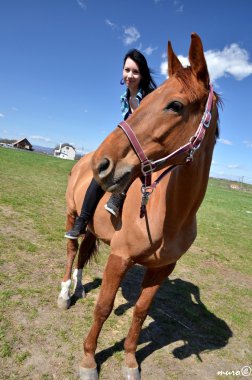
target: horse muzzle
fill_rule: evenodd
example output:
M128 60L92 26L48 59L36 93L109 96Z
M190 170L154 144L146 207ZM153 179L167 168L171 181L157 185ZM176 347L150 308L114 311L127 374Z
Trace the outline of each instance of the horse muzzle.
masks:
M119 164L115 166L113 160L108 157L104 157L99 160L93 160L93 170L94 176L96 180L101 186L105 191L112 192L120 192L124 190L128 185L131 182L133 166L131 165L124 165L120 166Z

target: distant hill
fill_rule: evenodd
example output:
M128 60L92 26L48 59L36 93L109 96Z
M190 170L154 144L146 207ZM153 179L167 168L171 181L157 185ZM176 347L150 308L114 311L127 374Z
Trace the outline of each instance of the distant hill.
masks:
M42 146L33 145L33 149L36 153L37 152L49 155L54 155L54 150L55 148L44 147ZM83 155L79 153L76 153L75 160L79 160Z
M41 146L33 145L33 148L35 152L38 152L43 153L49 155L53 155L54 153L54 148L45 147Z

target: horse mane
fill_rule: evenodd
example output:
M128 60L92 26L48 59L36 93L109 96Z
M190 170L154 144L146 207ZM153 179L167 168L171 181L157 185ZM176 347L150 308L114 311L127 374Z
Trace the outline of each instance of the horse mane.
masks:
M196 90L195 90L191 84L191 79L192 71L190 66L187 66L189 67L179 69L176 73L175 76L180 82L184 88L189 97L190 101L196 101L198 98ZM214 91L214 93L216 98L217 112L217 121L215 134L215 138L216 140L219 138L220 134L220 127L219 122L220 124L219 115L219 110L220 106L223 110L223 101L220 96L219 94Z

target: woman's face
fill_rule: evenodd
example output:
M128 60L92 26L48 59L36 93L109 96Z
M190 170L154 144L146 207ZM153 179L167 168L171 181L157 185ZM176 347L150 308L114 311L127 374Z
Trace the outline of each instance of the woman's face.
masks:
M137 92L139 87L139 84L141 80L141 76L138 65L137 65L135 61L128 57L125 62L123 70L123 79L127 87L129 88L130 92Z

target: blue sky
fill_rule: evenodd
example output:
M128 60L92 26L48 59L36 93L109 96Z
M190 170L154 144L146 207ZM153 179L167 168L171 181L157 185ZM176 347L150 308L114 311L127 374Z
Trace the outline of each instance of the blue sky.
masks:
M216 91L221 94L224 102L224 108L220 115L221 123L221 138L216 145L211 171L212 175L247 181L252 183L252 127L250 112L252 108L252 50L251 27L252 1L248 0L189 0L23 0L0 0L0 138L19 139L26 136L32 144L53 147L57 144L67 142L72 144L81 152L93 151L122 118L120 110L120 96L124 89L120 84L123 57L130 48L138 48L144 53L159 85L165 80L167 40L171 40L175 51L183 63L186 63L190 41L190 32L197 32L202 39L210 73Z

